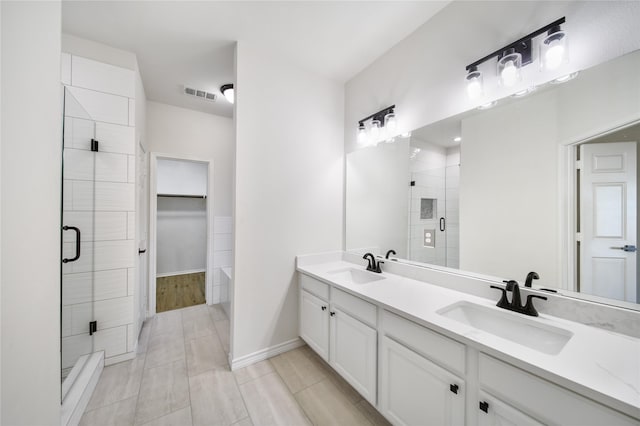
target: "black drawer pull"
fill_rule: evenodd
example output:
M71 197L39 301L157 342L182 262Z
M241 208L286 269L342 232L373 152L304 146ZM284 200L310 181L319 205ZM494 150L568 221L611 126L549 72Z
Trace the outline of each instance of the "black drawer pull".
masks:
M451 384L450 387L450 391L455 394L458 394L459 386L456 384Z
M479 407L483 412L488 413L488 409L489 405L486 401L480 401L479 403Z
M330 316L335 316L336 313L334 312L330 312Z
M323 311L324 311L328 308L326 306L322 306L321 309Z

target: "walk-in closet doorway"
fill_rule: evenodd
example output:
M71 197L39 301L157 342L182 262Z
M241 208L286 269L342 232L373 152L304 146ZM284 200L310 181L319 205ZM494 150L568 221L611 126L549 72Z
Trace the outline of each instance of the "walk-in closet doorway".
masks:
M152 152L150 156L150 218L149 259L150 263L149 286L149 316L165 311L206 303L212 304L213 288L213 161L161 154Z

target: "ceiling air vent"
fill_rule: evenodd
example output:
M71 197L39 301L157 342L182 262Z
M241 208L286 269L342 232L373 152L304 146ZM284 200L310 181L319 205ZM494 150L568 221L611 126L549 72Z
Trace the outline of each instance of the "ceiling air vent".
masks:
M211 102L215 102L217 97L216 94L204 91L204 90L195 89L190 87L184 86L184 94L187 95L196 97Z

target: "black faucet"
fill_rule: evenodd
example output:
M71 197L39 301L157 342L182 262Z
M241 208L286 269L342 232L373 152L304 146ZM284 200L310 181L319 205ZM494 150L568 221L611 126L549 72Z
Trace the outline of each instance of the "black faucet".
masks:
M538 274L535 272L533 271L528 273L526 279L525 283L525 287L531 288L532 286L532 280L537 280L540 278Z
M380 264L385 263L381 260L377 262L376 261L375 256L371 253L366 253L363 257L363 259L367 259L368 261L368 265L366 269L368 271L379 273L383 272L382 271L380 265Z
M390 254L391 255L395 255L398 254L394 251L396 250L390 249L386 254L385 258L388 259L389 259ZM391 259L394 260L396 259Z
M537 316L539 315L533 304L532 299L537 298L547 300L547 297L536 295L528 295L524 307L521 303L521 300L518 282L514 280L505 280L506 286L503 288L496 286L491 286L489 287L503 291L501 297L496 306L505 309L531 316ZM511 302L510 303L507 297L507 293L508 291L512 292Z

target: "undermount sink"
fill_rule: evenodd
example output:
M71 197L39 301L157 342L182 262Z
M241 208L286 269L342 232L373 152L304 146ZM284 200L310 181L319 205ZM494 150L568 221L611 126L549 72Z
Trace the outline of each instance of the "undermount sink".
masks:
M346 281L350 283L357 284L365 284L385 279L384 277L378 274L363 270L354 268L342 268L344 269L335 270L327 273L330 274L337 280L341 280Z
M546 354L555 355L560 352L573 335L570 331L540 323L521 315L468 302L458 302L438 310L438 314L494 335L528 347Z

